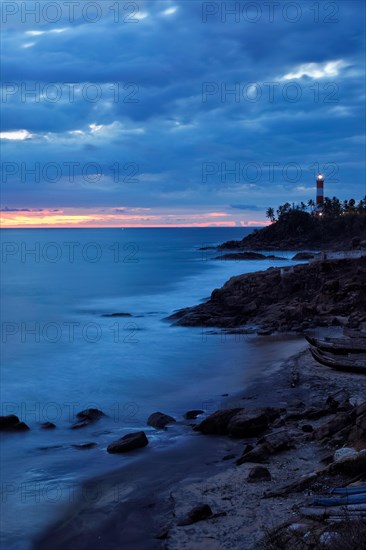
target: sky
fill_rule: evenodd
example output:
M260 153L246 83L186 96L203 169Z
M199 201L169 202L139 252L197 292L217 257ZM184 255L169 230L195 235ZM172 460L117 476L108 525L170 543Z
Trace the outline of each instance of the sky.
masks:
M52 227L259 226L267 223L265 212L268 207L314 199L316 174L321 171L325 179L325 196L361 199L365 194L365 3L360 0L286 2L280 0L236 1L164 0L128 1L1 1L2 36L1 206L3 227Z

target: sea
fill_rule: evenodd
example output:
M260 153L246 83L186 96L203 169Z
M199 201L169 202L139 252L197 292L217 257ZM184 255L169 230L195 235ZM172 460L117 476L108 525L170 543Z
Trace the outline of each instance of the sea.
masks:
M232 276L295 263L291 259L295 252L276 252L283 260L227 261L216 259L218 252L209 248L228 240L240 239L251 232L252 228L213 228L9 229L1 229L1 340L1 415L15 414L31 428L28 432L3 434L1 452L1 546L10 550L29 550L32 540L56 518L65 502L72 502L73 495L83 481L132 463L137 454L115 455L105 452L109 443L130 432L144 430L149 438L149 448L163 449L183 442L187 428L158 431L145 425L150 413L161 411L181 420L188 409L215 410L222 396L240 391L290 354L297 351L300 344L295 340L283 346L273 339L254 335L232 335L219 330L173 326L166 318L178 309L200 303ZM80 429L71 429L78 412L88 408L99 408L107 415L94 424ZM56 429L43 429L41 425L47 422L55 423ZM88 443L95 444L86 450L77 446Z

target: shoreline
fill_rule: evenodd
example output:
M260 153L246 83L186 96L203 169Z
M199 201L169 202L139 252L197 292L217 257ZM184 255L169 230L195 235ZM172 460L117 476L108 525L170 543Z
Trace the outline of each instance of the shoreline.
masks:
M104 493L96 506L76 502L58 524L50 527L35 543L34 550L43 550L51 545L57 550L65 547L76 550L87 550L92 542L94 548L115 548L117 543L138 550L159 548L178 549L206 548L209 542L210 548L252 548L235 542L230 533L235 533L242 542L243 533L237 534L238 524L249 532L254 544L263 534L257 523L251 522L246 526L242 515L231 517L228 505L243 497L242 491L238 491L238 484L246 484L247 505L240 503L240 509L248 512L254 507L264 524L271 528L274 520L279 523L292 513L286 506L280 505L281 512L270 518L269 511L274 502L260 500L260 492L269 487L274 488L286 480L280 474L287 471L283 464L293 463L295 469L293 476L300 464L306 464L305 470L310 472L318 467L325 451L318 448L316 443L303 445L300 455L297 450L279 454L275 459L276 473L272 475L272 482L247 484L246 477L253 464L235 465L245 443L254 443L253 439L233 439L226 436L211 436L187 431L187 436L180 444L159 452L141 453L136 477L136 463L86 483L89 488L97 486ZM286 359L266 377L252 381L246 389L222 400L220 410L236 407L255 408L265 406L293 407L293 403L302 401L308 407L315 402L322 402L341 388L352 394L362 394L360 383L362 376L331 372L315 363L308 351L304 350ZM213 512L220 515L216 518L185 527L177 526L178 519L202 501L209 502ZM122 483L122 501L115 502L115 487L120 491ZM297 503L299 499L297 495L288 500L289 507ZM298 374L298 382L293 386L293 373ZM250 531L252 525L256 525L254 532ZM228 539L222 539L223 532Z

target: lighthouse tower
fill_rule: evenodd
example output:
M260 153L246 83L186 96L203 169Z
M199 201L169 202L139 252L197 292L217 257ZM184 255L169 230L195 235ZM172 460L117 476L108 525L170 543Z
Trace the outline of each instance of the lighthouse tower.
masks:
M319 211L323 208L324 198L324 178L322 174L317 175L316 186L316 206L318 211Z

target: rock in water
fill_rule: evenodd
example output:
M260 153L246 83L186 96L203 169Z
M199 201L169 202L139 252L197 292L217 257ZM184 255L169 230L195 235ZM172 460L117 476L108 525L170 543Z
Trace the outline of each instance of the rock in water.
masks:
M147 423L148 425L156 428L161 429L165 428L169 423L174 423L177 421L172 417L170 416L160 412L156 412L152 414L148 417Z
M79 420L85 420L94 421L99 419L105 415L101 410L93 408L91 408L78 412L76 416Z
M98 420L104 416L107 416L101 410L93 408L89 408L84 410L77 413L76 417L79 421L71 426L72 429L76 429L84 427Z
M253 468L249 472L248 476L247 481L253 483L253 482L262 481L271 481L271 475L268 469L262 466L257 466Z
M0 416L0 431L7 431L14 432L25 431L29 431L30 429L25 423L20 421L19 418L15 415L8 415L4 416Z
M56 427L56 425L54 423L50 422L45 422L40 425L41 429L55 429Z
M189 419L187 420L195 419L200 415L204 413L204 411L202 410L189 410L191 411L187 411L184 415L184 418Z
M107 452L112 453L125 453L131 451L135 449L144 447L148 444L148 440L144 431L135 432L128 434L117 440L111 443L107 448Z

